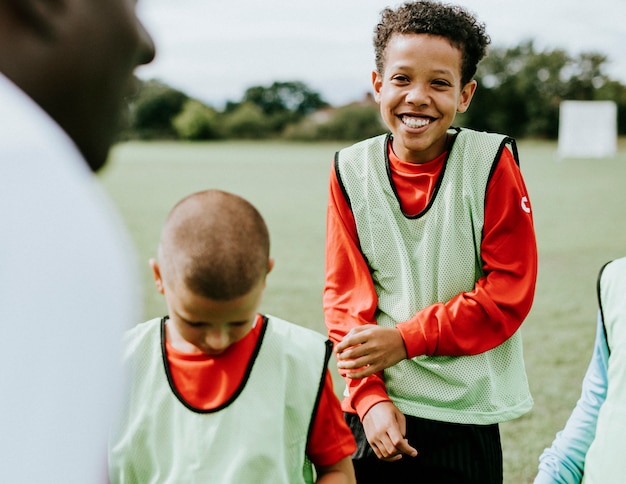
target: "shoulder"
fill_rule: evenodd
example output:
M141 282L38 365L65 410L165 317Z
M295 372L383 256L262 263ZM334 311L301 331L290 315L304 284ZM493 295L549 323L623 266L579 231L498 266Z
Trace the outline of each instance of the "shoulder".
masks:
M281 337L289 338L302 338L314 342L320 342L324 343L327 339L325 336L313 330L282 319L271 315L266 315L268 327L275 334ZM294 343L298 343L297 339Z
M598 296L601 304L609 287L614 286L626 287L626 257L616 259L606 263L600 269L597 282L597 286Z
M602 310L602 305L609 295L622 288L626 289L626 257L622 257L611 261L603 265L599 272L597 283L597 290L599 302Z
M391 135L387 133L366 139L358 142L352 145L342 149L336 153L336 160L341 156L343 157L364 152L372 148L384 147L388 138Z
M456 133L453 133L455 140L454 146L466 149L470 148L483 150L493 150L499 156L507 145L516 159L517 157L517 149L515 139L507 135L499 133L479 131L466 128L455 128Z
M626 277L626 257L622 257L611 261L605 264L600 270L600 278L607 277L615 276L619 276Z
M384 162L387 158L387 145L391 135L388 133L361 141L353 145L338 151L335 155L334 165L335 173L338 183L341 185L347 200L349 198L345 192L346 188L345 184L355 179L362 180L366 178L370 175L370 168L374 167L374 172L378 172L384 166Z
M504 178L514 185L520 185L521 177L519 157L516 140L506 134L478 131L465 128L456 129L455 139L453 147L458 154L460 152L465 164L468 156L481 166L489 166L489 183L491 187Z
M139 347L147 343L154 343L156 338L160 345L160 335L162 318L154 318L154 319L138 324L125 332L123 340L124 354L124 358L128 359L138 352Z
M319 361L328 361L331 350L331 344L326 335L270 315L266 315L267 321L267 328L264 340L272 340L272 345L287 357L311 363Z
M494 139L498 140L507 139L513 139L506 134L501 133L484 131L480 131L468 128L456 128L452 127L449 131L461 138L486 139Z
M597 282L597 295L600 313L600 316L605 326L607 341L611 340L609 328L618 322L624 320L623 315L626 314L626 301L623 296L626 291L626 256L612 261L604 265L600 271Z

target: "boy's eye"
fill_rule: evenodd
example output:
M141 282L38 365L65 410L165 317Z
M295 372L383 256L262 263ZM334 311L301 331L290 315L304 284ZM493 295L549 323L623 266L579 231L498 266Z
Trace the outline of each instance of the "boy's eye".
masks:
M196 328L202 327L207 325L207 323L200 321L191 321L184 318L179 315L176 316L179 322L187 326L193 327Z
M440 79L437 79L432 82L433 85L438 86L446 87L450 87L451 84L448 81Z
M408 82L409 80L407 76L403 75L396 75L392 77L392 80L398 82Z

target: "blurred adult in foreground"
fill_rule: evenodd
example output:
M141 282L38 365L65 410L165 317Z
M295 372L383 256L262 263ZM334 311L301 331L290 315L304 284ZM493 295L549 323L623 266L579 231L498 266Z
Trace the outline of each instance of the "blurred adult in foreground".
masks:
M140 300L132 250L118 217L92 174L105 164L125 99L133 87L135 66L151 61L155 53L152 40L136 17L136 0L0 0L0 179L2 183L0 258L0 298L3 344L0 353L0 482L22 483L57 482L81 484L106 481L106 443L110 416L120 392L117 350L122 332L138 320Z

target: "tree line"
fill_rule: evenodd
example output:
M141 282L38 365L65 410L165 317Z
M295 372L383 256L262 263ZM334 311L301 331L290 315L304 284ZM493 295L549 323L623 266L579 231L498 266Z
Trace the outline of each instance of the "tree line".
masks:
M224 108L219 110L157 80L145 81L131 105L128 127L123 133L123 139L169 139L192 140L281 138L291 140L358 140L385 132L377 107L370 96L365 95L362 101L338 107L332 106L302 81L275 82L268 86L255 86L246 90L241 100L227 102ZM616 102L618 109L618 133L626 135L626 86L605 74L607 56L592 52L572 56L562 49L537 50L532 41L527 41L510 48L492 48L488 56L479 66L476 77L479 85L469 110L456 118L455 125L503 133L519 138L557 139L560 102L566 100L608 100Z

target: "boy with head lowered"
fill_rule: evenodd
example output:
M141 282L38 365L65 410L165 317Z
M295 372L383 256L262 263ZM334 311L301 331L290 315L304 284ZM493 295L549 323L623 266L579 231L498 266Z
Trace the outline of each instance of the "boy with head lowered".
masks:
M313 470L319 483L354 483L354 471L349 457L354 450L354 440L343 419L327 367L331 344L320 334L257 311L273 261L267 227L259 212L243 198L216 189L188 195L173 208L164 224L157 260L150 260L157 288L165 297L169 315L140 324L127 333L125 358L131 373L131 390L125 410L111 441L109 464L112 483L191 482L292 484L313 482Z

